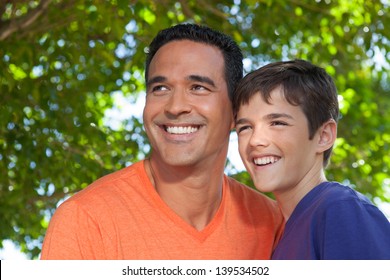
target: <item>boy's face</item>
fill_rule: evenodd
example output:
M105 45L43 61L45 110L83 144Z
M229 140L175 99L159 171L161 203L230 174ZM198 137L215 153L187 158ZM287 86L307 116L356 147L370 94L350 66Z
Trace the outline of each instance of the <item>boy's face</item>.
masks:
M322 154L319 150L317 145L319 138L318 131L314 136L313 140L309 140L308 123L307 119L302 110L299 106L294 106L287 102L283 95L282 89L278 87L271 94L271 104L267 104L262 98L259 92L249 100L249 104L241 105L237 115L236 128L238 135L239 152L244 164L252 179L257 189L264 192L274 192L276 195L280 193L288 192L294 188L301 186L304 188L313 185L315 180L320 176L322 168Z

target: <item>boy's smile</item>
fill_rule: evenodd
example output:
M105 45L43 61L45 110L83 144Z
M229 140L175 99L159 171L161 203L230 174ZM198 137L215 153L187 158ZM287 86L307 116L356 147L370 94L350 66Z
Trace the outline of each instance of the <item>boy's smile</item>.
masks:
M288 103L283 94L282 87L277 87L271 94L271 105L263 100L260 93L256 94L250 99L248 104L242 104L237 115L236 128L238 135L239 151L245 166L250 174L257 189L264 192L272 192L276 195L286 193L294 193L302 189L317 185L317 174L321 174L322 162L322 154L317 152L318 132L313 139L309 140L308 122L301 108Z

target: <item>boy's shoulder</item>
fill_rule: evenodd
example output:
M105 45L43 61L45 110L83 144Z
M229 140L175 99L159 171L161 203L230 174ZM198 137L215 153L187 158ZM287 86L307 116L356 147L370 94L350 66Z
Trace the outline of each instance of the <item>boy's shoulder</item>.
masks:
M347 207L351 207L354 208L359 205L364 208L374 206L367 197L348 186L342 184L338 182L323 182L310 191L303 199L299 202L294 211L295 215L301 216L302 214L307 217L315 214L318 215L322 215L321 213L327 213L332 209L339 209Z
M331 182L327 181L329 182L324 182L320 184L315 188L314 187L312 196L318 196L327 199L331 198L334 203L334 201L351 200L355 200L364 203L372 204L370 200L365 196L352 188L352 187L342 184L338 182Z

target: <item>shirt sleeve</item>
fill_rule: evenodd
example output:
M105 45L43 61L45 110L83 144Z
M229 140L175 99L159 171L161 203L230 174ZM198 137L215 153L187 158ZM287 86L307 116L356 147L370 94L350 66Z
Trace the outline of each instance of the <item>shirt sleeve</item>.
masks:
M75 202L64 202L56 211L51 220L45 236L44 242L42 247L41 258L43 260L53 259L58 260L70 260L93 259L100 259L104 258L104 252L102 243L102 239L100 235L98 226L94 219Z
M364 260L373 259L375 260L384 259L390 260L390 223L380 210L374 205L351 199L349 200L343 200L332 203L326 210L320 228L319 235L323 234L322 239L319 243L320 249L321 259L353 260L358 259Z

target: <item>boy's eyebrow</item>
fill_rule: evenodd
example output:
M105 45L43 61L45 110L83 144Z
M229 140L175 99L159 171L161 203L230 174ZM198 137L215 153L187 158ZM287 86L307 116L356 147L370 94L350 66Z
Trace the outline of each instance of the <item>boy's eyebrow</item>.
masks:
M294 119L291 115L284 113L272 113L263 117L263 119L270 120L272 120L282 118ZM235 121L235 125L238 125L247 123L251 122L246 118L241 118Z
M264 115L264 119L273 120L273 119L284 118L292 119L294 118L290 115L285 113L273 113L269 114L265 116Z
M245 118L241 118L235 121L235 125L237 125L244 124L249 122L249 120Z

